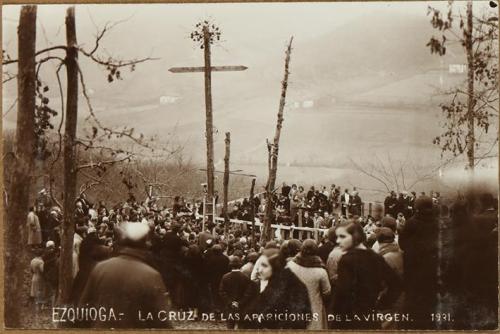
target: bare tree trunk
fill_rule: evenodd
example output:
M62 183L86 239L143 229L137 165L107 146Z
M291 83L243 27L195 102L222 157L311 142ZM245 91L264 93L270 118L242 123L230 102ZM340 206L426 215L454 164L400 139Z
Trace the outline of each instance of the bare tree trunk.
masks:
M20 308L26 296L23 287L24 272L27 264L25 225L29 207L30 195L31 175L34 164L36 139L35 132L36 78L35 67L37 6L23 6L21 10L18 29L18 110L15 147L15 156L12 180L9 191L9 201L6 210L7 217L5 226L5 272L4 287L5 297L4 306L5 326L9 328L16 328L21 326L21 315Z
M229 174L230 149L230 133L226 131L225 146L224 168L223 191L223 200L224 200L223 204L224 226L224 233L227 238L228 231L229 221L228 212L228 196Z
M252 246L255 250L256 245L255 234L255 210L254 195L254 191L256 179L254 177L252 180L249 198L251 206L251 212L250 212L252 224Z
M207 201L211 202L214 196L214 159L213 136L213 120L212 107L211 84L211 64L210 41L210 33L207 26L203 28L204 37L204 50L205 72L205 94L206 116L206 134L207 156Z
M283 115L286 99L286 95L288 83L290 55L291 55L293 37L292 36L286 51L284 80L282 82L282 88L278 114L277 118L277 122L274 140L272 144L268 143L268 151L269 155L268 159L269 169L269 174L266 189L267 198L263 229L261 239L264 243L272 239L272 230L271 226L274 220L274 207L273 194L276 181L278 164L279 142L282 125L284 119Z
M64 141L64 211L64 215L61 242L61 249L59 275L58 300L59 304L68 304L72 286L72 259L74 232L74 220L75 202L77 187L77 160L75 144L75 140L77 125L78 101L78 56L75 17L75 8L71 7L67 9L66 22L66 28L67 50L66 62L67 74L67 94L66 117Z
M466 139L467 148L468 168L471 173L473 173L475 163L474 159L475 131L475 121L474 108L475 104L474 89L474 73L475 69L474 66L473 43L472 39L473 33L473 23L472 0L468 0L467 5L467 31L465 40L465 44L467 59L467 69L468 79L467 77L468 86L467 90L468 96L467 108L468 128L467 141Z

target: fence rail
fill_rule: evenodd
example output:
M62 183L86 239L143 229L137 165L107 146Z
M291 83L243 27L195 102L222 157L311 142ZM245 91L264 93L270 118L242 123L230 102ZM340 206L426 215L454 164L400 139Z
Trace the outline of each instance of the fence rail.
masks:
M291 233L298 231L299 235L299 239L303 239L304 234L310 238L314 236L314 239L319 240L320 234L325 235L329 229L322 229L316 228L291 226L287 225L279 224L272 224L271 227L273 230L275 236L281 239L286 239L286 232ZM232 223L248 226L252 226L254 223L257 228L263 226L263 224L257 217L255 223L248 221L241 220L237 219L230 219L229 221ZM224 223L224 217L215 217L214 220L218 223ZM202 217L201 215L197 215L197 217ZM278 231L278 234L275 232Z

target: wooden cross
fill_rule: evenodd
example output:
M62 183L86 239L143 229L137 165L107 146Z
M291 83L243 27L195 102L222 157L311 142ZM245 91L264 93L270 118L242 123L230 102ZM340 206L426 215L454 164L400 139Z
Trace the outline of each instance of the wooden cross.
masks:
M213 124L212 107L211 84L211 73L214 71L242 71L248 68L244 66L211 66L211 55L210 51L211 35L212 33L209 29L209 25L205 24L203 27L204 66L200 67L180 67L170 68L169 71L173 73L183 73L204 72L205 76L205 94L206 116L206 134L207 156L207 196L210 201L214 195L214 162L213 139Z

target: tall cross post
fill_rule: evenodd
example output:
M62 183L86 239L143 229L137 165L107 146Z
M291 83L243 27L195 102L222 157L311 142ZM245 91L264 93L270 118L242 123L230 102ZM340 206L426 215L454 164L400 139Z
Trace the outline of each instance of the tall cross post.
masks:
M207 157L207 200L211 201L214 196L214 159L213 136L213 120L212 105L211 82L211 73L214 71L242 71L248 69L244 66L211 66L211 55L210 46L214 41L215 39L220 40L220 33L218 28L211 24L212 29L211 31L209 21L204 21L203 25L199 24L196 27L202 27L202 31L191 33L191 39L202 42L201 46L204 50L204 67L178 67L170 68L169 71L173 73L183 73L204 72L205 90L206 122L206 135Z

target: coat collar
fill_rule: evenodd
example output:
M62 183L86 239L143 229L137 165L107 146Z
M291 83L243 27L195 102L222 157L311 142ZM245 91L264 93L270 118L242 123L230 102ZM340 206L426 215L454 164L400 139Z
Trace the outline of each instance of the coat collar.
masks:
M136 248L128 247L121 247L116 251L116 256L126 256L134 258L138 260L147 264L157 270L157 266L152 254L149 250L145 249Z

